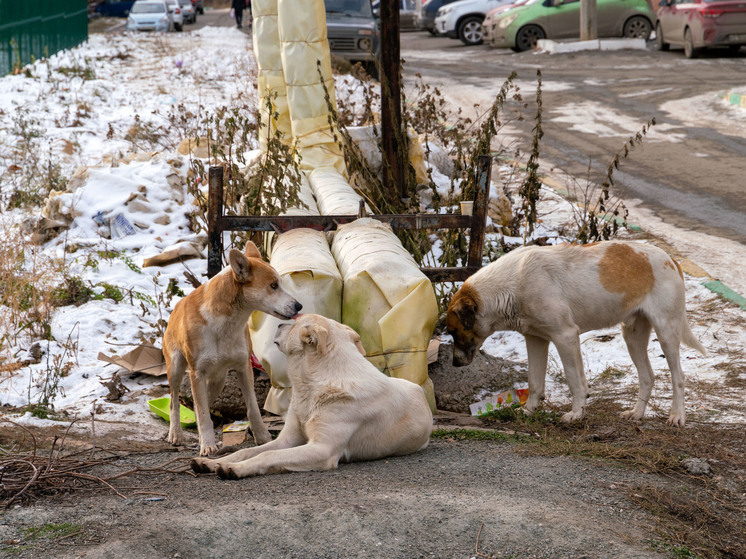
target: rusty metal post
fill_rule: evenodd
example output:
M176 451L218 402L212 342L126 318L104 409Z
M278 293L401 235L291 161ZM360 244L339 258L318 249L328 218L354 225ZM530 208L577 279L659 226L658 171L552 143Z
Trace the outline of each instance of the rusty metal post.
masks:
M400 156L404 148L402 144L403 132L401 126L400 38L399 0L381 0L380 7L381 32L380 37L381 58L380 67L381 95L381 129L384 164L384 188L391 193L397 193L401 197L406 196L404 159Z
M471 268L477 268L481 267L484 247L486 221L489 200L489 195L491 178L492 156L488 155L480 155L477 161L476 181L477 183L470 230L470 240L467 266Z
M208 251L207 274L208 278L211 278L221 270L222 266L223 244L223 225L222 223L224 198L223 193L223 167L211 166L209 169L209 180L208 203L207 217L208 233Z

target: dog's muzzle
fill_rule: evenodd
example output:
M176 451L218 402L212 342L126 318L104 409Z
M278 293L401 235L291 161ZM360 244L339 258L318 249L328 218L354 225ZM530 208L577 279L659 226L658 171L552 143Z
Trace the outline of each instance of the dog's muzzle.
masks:
M456 367L461 367L470 364L473 360L477 350L476 346L470 347L465 350L455 346L454 345L452 365Z

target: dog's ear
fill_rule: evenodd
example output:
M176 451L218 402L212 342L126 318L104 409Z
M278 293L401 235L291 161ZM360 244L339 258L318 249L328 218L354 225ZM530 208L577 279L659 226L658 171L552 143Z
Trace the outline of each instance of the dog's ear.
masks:
M330 340L329 331L325 328L316 324L307 324L302 327L300 331L300 336L301 342L305 345L309 345L315 348L317 353L322 356L328 354Z
M359 352L364 356L366 355L366 352L360 337L356 331L347 325L343 325L347 331L351 340L355 345Z
M477 306L471 297L461 297L456 303L453 308L453 312L454 312L465 330L472 330L474 327L476 319Z
M256 245L251 241L247 241L245 245L244 251L244 255L249 258L257 258L262 259L261 255Z
M246 256L238 250L232 249L229 254L229 263L236 280L240 283L247 283L251 281L252 277L252 265Z

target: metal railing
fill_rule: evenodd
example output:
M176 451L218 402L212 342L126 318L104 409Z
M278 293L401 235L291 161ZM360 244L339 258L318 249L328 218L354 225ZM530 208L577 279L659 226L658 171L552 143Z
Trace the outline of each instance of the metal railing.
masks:
M476 194L471 215L442 214L369 215L365 216L390 224L393 229L470 229L467 266L457 267L422 267L422 271L431 281L440 282L463 281L481 268L491 176L492 156L482 156L478 157ZM279 233L301 227L325 231L335 230L338 226L357 220L361 215L281 216L224 216L223 167L209 167L208 217L208 277L212 277L220 271L223 265L223 231L262 231Z

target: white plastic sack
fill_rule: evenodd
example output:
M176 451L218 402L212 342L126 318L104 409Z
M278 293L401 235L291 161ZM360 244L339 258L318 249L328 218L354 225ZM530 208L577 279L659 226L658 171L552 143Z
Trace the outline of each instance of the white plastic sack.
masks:
M282 278L283 288L296 298L303 306L302 312L319 314L341 322L342 279L323 233L310 229L300 228L279 235L273 248L270 263ZM254 312L249 322L253 351L270 377L272 386L264 405L265 410L280 415L286 414L291 399L291 384L287 371L286 358L274 343L274 337L281 320L260 312Z
M382 371L393 377L406 379L421 385L433 410L435 406L433 387L427 373L427 349L438 315L437 301L430 281L421 271L414 260L388 226L368 217L339 228L334 237L332 251L344 281L342 308L342 321L359 333L368 359Z
M350 185L346 178L333 168L329 167L319 167L308 174L309 181L314 193L318 207L322 215L354 215L358 214L361 197ZM366 211L370 212L370 208L365 204Z

